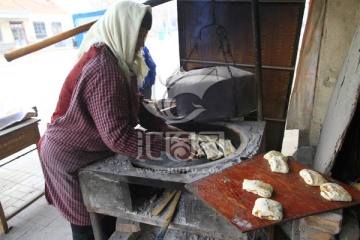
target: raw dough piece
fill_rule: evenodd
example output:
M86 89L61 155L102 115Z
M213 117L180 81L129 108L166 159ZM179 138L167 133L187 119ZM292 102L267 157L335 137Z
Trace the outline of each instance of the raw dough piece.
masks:
M258 198L255 202L252 212L253 215L260 218L260 219L275 220L281 220L283 217L282 207L281 203L277 202L277 201L266 198Z
M278 158L286 162L287 162L288 158L285 156L280 152L273 150L271 151L270 151L264 155L264 158L268 160Z
M284 173L288 173L289 171L289 167L286 161L284 161L277 157L273 157L268 160L269 165L272 172Z
M236 150L234 146L232 145L231 140L225 139L219 139L217 142L218 146L221 148L223 152L225 157L226 157L233 154Z
M242 189L253 193L265 198L267 198L271 197L273 191L273 187L271 185L260 180L252 180L244 179L242 187Z
M324 183L320 185L320 192L321 196L330 201L352 201L352 197L351 196L343 187L338 184L334 183Z
M304 180L308 185L315 186L319 186L322 184L327 182L327 180L319 173L315 171L308 169L302 169L299 173L299 174Z

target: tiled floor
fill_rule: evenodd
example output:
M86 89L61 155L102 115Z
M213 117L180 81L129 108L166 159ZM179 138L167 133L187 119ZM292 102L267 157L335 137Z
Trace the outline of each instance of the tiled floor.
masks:
M42 192L44 187L44 181L38 156L36 149L21 157L17 157L35 148L35 145L18 153L0 161L0 200L4 209L5 215L9 216L26 203ZM70 227L69 223L64 219L60 215L54 207L48 204L43 196L37 200L8 221L8 225L10 229L9 234L0 234L0 240L40 240L44 239L59 240L72 240Z

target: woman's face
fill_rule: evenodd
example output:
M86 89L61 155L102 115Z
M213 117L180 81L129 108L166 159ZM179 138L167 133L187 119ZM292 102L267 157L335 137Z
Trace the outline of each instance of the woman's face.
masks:
M135 54L137 54L144 45L146 37L148 33L148 30L141 28L140 29L137 41L135 50Z

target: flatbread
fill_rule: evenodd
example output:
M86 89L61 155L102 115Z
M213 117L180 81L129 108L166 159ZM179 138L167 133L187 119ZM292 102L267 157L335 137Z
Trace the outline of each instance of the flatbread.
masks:
M327 182L327 180L319 173L313 170L309 169L302 169L299 173L299 174L304 180L306 184L313 186L319 186L322 184Z
M234 146L232 145L231 140L225 139L220 139L216 142L223 152L225 157L232 155L236 150Z
M193 140L199 141L202 142L213 142L218 140L219 138L219 136L217 135L205 135L201 134L191 133L189 136L190 139Z
M204 150L206 154L207 158L207 159L212 160L216 160L223 157L224 155L217 147L216 143L214 142L205 142L201 143L201 146Z
M193 148L197 153L197 157L201 158L205 157L210 160L215 160L232 155L236 150L229 139L219 139L219 135L205 135L193 133L189 133L189 137L191 140L191 144ZM219 145L220 151L218 148Z
M336 183L324 183L320 185L320 192L321 196L330 201L352 201L352 197L351 196L343 187Z
M199 158L205 157L206 156L204 151L202 150L200 146L200 142L196 140L191 140L191 143L192 147L196 152L196 156Z
M249 192L253 193L265 198L270 198L272 194L273 190L273 188L271 185L260 180L252 180L244 179L242 186L242 189Z
M278 202L274 200L266 198L257 198L255 202L252 212L252 216L253 215L261 219L274 220L281 220L283 217L282 207L281 203Z

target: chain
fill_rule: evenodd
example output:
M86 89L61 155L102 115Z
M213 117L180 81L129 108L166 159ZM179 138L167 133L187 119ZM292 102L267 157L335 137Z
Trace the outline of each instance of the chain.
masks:
M230 67L229 60L228 62L228 57L230 57L234 65L236 65L235 64L230 48L229 42L227 36L227 32L225 28L221 26L218 26L216 30L216 31L218 38L219 43L219 47L218 51L222 53L229 72L230 76L233 77Z
M195 51L198 52L200 41L201 43L201 38L202 30L209 27L214 26L216 26L216 32L219 43L219 46L218 51L221 52L224 58L224 61L227 67L227 69L230 75L233 82L233 97L235 98L236 94L235 89L235 80L233 76L228 58L232 61L234 66L235 66L235 62L231 52L230 45L228 39L227 30L222 26L217 24L216 21L216 1L212 0L212 11L213 23L210 24L205 26L200 29L198 37L196 38L194 46L191 51L188 57L184 62L180 68L184 69L184 65L187 64L188 60L190 59L192 55ZM236 109L235 100L234 98L234 103L233 110L234 114L236 113Z

